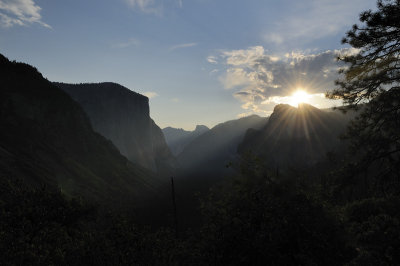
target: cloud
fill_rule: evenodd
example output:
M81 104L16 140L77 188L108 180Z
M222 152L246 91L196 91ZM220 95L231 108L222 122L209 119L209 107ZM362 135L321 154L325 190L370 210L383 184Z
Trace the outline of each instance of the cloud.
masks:
M357 15L361 10L368 9L375 5L376 0L338 0L334 1L328 0L308 0L306 1L297 1L285 11L286 16L274 23L262 34L262 38L268 43L278 46L287 45L296 41L296 44L313 42L314 40L344 32L353 24L356 23Z
M241 118L249 116L253 114L252 112L244 112L246 113L241 113L237 115L237 118Z
M334 82L338 77L338 69L344 65L336 60L337 56L342 53L354 53L354 49L330 50L318 53L293 52L280 56L272 55L267 53L261 45L240 50L223 51L214 59L223 62L224 67L223 74L219 76L219 79L226 89L233 91L233 96L242 102L242 108L246 110L261 114L269 114L275 105L279 103L283 103L288 100L286 97L298 88L302 88L312 95L312 99L311 103L315 105L321 103L319 107L324 107L329 101L322 101L325 92L334 88Z
M138 46L140 43L140 41L134 38L130 38L128 41L124 42L117 43L112 47L119 48L125 48L133 46Z
M158 15L162 16L164 9L164 5L165 3L182 8L183 6L183 0L131 0L125 0L128 5L134 9L138 10L144 13Z
M156 1L154 0L126 0L126 1L132 8L137 9L145 13L160 15L162 11L162 5L158 5L160 4Z
M45 23L41 20L42 18L40 13L42 8L35 4L34 0L0 0L0 25L4 27L11 27L16 25L21 26L26 26L32 24L37 23L46 28L51 28L51 26Z
M206 60L210 63L215 64L219 63L217 61L217 58L214 56L210 56L206 58L208 59Z
M214 69L210 71L209 74L212 75L213 75L219 72L219 70L218 69Z
M197 46L197 43L183 43L185 44L181 44L175 45L169 48L171 49L168 50L172 51L177 49L186 48Z
M154 98L155 97L159 96L160 95L155 92L148 91L150 92L146 92L142 93L142 94L150 99Z

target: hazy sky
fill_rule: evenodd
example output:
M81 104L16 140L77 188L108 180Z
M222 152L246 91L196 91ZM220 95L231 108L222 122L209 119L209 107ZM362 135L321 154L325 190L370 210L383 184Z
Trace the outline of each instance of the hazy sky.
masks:
M375 8L376 0L268 0L82 0L0 0L0 52L11 60L22 61L34 65L48 80L73 83L113 81L150 97L151 116L160 127L170 126L193 129L197 123L209 126L249 114L269 115L277 103L287 102L287 97L300 86L311 94L310 102L318 107L326 107L334 103L323 98L323 93L332 88L338 66L334 58L346 48L339 43L345 33L356 22L361 11Z

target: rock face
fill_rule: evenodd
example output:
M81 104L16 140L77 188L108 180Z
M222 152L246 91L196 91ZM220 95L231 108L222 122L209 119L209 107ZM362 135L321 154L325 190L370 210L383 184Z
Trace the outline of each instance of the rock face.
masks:
M131 161L154 171L158 171L173 166L174 159L166 143L161 130L150 117L149 112L149 101L147 97L132 91L118 84L107 82L108 83L85 84L76 84L54 83L66 92L81 105L89 117L94 130L113 142L120 152Z
M178 156L188 144L189 144L196 138L209 130L209 128L203 125L197 125L194 131L188 131L184 130L181 128L177 128L167 127L162 130L165 137L166 142L170 149L172 153L176 156Z
M341 113L329 111L323 111L307 104L302 104L297 108L287 105L281 104L276 106L265 127L260 130L248 130L244 139L239 148L240 153L250 151L260 157L271 167L287 167L310 166L325 159L328 152L341 148L343 144L339 141L339 135L344 132L348 119Z
M0 54L0 80L2 85L0 91L0 177L22 179L32 185L44 184L59 187L65 195L78 196L100 202L112 201L117 200L124 203L127 198L148 193L157 183L154 174L143 168L130 162L120 154L113 144L98 133L94 132L84 111L69 95L47 80L33 67L26 64L11 62Z

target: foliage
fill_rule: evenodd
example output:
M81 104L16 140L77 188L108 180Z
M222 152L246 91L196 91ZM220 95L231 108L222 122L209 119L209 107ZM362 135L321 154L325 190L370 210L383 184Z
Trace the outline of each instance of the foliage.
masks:
M361 13L360 18L362 26L354 25L342 41L357 49L356 54L348 54L338 58L348 64L347 68L341 70L342 78L337 81L338 88L328 94L328 97L343 99L346 105L342 107L343 110L356 109L362 106L362 112L350 125L346 137L351 140L351 154L357 154L355 167L361 172L368 173L368 183L373 186L374 193L381 196L398 192L400 187L399 181L400 175L400 36L400 0L378 0L378 11L369 10Z
M46 187L37 188L29 186L20 180L11 180L1 175L0 182L0 264L7 262L7 265L158 265L173 265L173 261L179 258L179 251L184 249L179 246L171 231L167 229L161 229L155 232L139 226L134 223L132 218L117 212L102 213L96 208L88 206L76 200L68 200L59 192Z
M234 179L230 185L213 192L203 206L205 221L201 231L202 238L200 242L200 247L202 258L206 265L339 265L348 260L352 250L346 246L345 234L340 224L333 215L314 199L301 192L295 182L291 180L284 182L273 182L264 175L257 174L257 172L249 173L249 168L246 168L246 175Z
M373 99L382 94L399 89L400 75L399 77L400 33L400 1L396 0L378 0L378 11L365 11L360 14L360 20L363 24L362 26L354 25L352 30L348 31L346 36L341 42L348 44L357 49L358 53L345 55L338 58L351 66L341 71L344 75L343 79L337 81L339 87L328 95L333 98L341 98L351 108L363 101Z
M30 188L21 181L13 181L2 177L0 189L1 190L0 211L0 261L7 262L11 265L64 265L71 254L81 253L82 249L81 241L86 236L80 232L80 220L89 214L89 209L85 209L76 201L68 201L63 198L60 193L52 192L45 187L39 188Z
M375 198L354 202L348 205L345 210L345 216L347 220L349 230L353 236L352 238L358 253L351 263L351 265L400 265L400 211L398 207L400 204L400 199L395 197L384 199L375 199Z

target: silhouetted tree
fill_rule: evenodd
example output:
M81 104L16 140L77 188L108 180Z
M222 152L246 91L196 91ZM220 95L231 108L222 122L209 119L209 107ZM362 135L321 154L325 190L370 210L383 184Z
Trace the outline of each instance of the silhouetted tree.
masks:
M355 202L348 205L345 209L345 218L348 230L352 235L352 242L358 253L349 265L400 265L400 211L398 207L400 203L399 197L390 197L385 199L368 199Z
M366 170L369 166L370 176L374 176L373 185L380 188L380 192L387 193L398 184L400 176L400 64L400 0L379 0L377 3L378 11L367 10L361 13L360 18L362 25L354 25L352 30L348 31L342 43L351 45L358 52L345 55L338 59L348 64L348 67L341 70L342 77L336 82L338 87L326 96L332 98L343 99L345 105L341 108L345 110L362 108L362 112L350 125L347 136L351 141L351 147L360 157L356 166Z
M270 178L257 167L257 163L250 165L246 163L241 175L235 178L220 188L214 187L207 200L203 202L204 222L199 239L196 244L199 245L200 261L206 265L342 265L350 259L354 249L348 247L345 241L346 238L339 221L317 200L301 191L298 183L292 178L285 180L274 180Z

